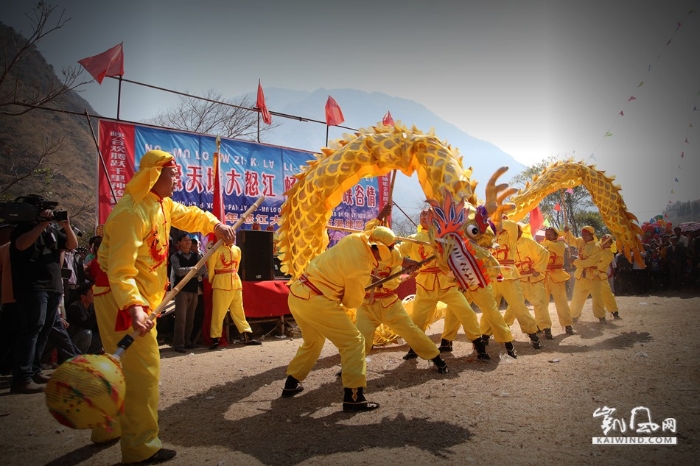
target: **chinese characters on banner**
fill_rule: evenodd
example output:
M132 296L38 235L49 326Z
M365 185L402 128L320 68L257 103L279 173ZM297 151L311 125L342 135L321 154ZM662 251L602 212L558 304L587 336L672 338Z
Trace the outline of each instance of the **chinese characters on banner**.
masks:
M98 163L98 219L100 224L104 223L116 200L112 199L108 178L118 200L124 193L124 188L138 166L143 155L150 150L159 149L173 154L181 176L172 199L187 205L196 205L204 210L211 211L213 200L213 154L216 149L215 137L100 120L99 141L107 172ZM295 176L307 162L316 158L312 153L275 146L229 139L221 139L220 177L227 221L232 224L261 194L267 198L241 228L249 229L255 221L263 230L271 226L276 229L285 192L296 182ZM363 230L366 222L374 218L386 201L389 189L388 176L377 178L363 179L344 194L342 203L335 209L330 221L332 225Z

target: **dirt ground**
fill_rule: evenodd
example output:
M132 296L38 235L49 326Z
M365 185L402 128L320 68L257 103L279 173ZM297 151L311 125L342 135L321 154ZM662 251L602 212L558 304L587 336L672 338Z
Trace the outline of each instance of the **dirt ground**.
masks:
M555 324L553 341L544 340L544 350L534 350L515 324L513 328L519 358L498 357L506 350L492 341L488 348L492 362L476 362L462 332L447 358L450 372L442 376L424 360L402 361L407 346L392 345L374 350L368 357L368 399L381 403L381 408L370 413L346 414L341 411L342 387L338 377L339 357L334 345L327 343L318 364L304 383L306 390L294 399L280 399L286 367L302 339L267 337L261 347L234 345L216 352L202 347L184 356L162 347L160 435L164 445L179 452L171 465L276 465L521 464L593 465L608 464L693 464L700 453L700 344L697 336L700 298L699 293L618 298L622 320L600 325L592 315L589 301L572 337ZM119 445L91 446L88 431L68 429L58 424L49 414L42 395L9 395L9 376L0 379L0 463L7 465L110 465L120 463ZM626 422L626 433L610 431L609 436L676 437L677 445L592 445L592 437L603 437L602 418L592 414L603 407L616 408L613 417ZM676 432L631 433L630 419L633 408L648 407L653 422L660 425L668 418L676 419ZM432 339L439 343L442 321L427 329ZM556 323L553 303L549 311Z

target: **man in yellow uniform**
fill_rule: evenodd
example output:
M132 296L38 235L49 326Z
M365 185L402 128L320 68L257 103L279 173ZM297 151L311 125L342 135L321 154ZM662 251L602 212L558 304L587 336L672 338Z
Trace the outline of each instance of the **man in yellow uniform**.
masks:
M261 345L261 342L252 338L252 330L246 319L242 299L242 284L238 273L241 257L241 251L239 246L222 244L207 261L208 277L212 287L212 313L210 331L212 342L209 348L213 350L218 348L223 326L223 322L226 312L229 312L238 331L243 337L245 345ZM208 244L213 246L213 241Z
M493 290L496 303L500 303L501 298L505 298L512 313L519 323L522 332L528 334L533 348L541 349L542 345L537 334L537 323L527 308L520 280L520 274L516 266L518 231L518 223L503 218L496 224L497 234L496 241L497 247L492 253L501 266L502 280L493 281ZM493 332L488 320L481 319L481 325L482 339L487 342Z
M378 326L382 324L386 325L407 342L421 358L432 361L436 366L439 373L448 373L446 362L440 357L440 352L431 339L420 329L413 322L403 306L402 300L398 297L395 290L400 283L400 277L396 277L366 292L364 302L356 311L356 326L365 339L365 355L371 351L375 332ZM378 267L373 273L373 279L383 279L401 270L402 258L398 249L393 247L391 263L381 262ZM373 234L373 239L384 235L384 242L393 246L394 240L394 233L389 229L381 226L376 228ZM393 268L391 264L399 264Z
M523 235L523 225L518 223L518 237L516 245L515 265L520 275L520 281L524 298L533 305L536 323L539 330L543 330L546 339L554 339L551 330L551 319L549 315L549 301L546 297L544 283L549 255L547 250L530 237ZM510 325L514 322L513 307L509 304L504 316L505 322Z
M479 249L481 255L478 258L484 261L485 267L491 280L487 286L481 287L474 285L463 293L470 304L475 303L481 311L481 320L492 329L495 341L504 344L508 355L517 359L517 354L512 343L514 339L508 325L506 324L495 300L492 282L497 279L500 272L500 265L485 246L491 246L493 235L488 239L483 240L482 249ZM455 314L448 308L445 314L444 327L440 352L452 352L452 343L458 333L460 324ZM488 338L483 343L488 344Z
M606 234L601 239L599 245L601 249L601 258L598 266L601 282L601 296L604 308L609 312L610 312L614 320L621 320L618 307L608 279L608 269L615 257L614 252L612 249L613 239L610 234Z
M480 337L481 336L478 319L463 293L458 287L455 279L444 272L439 267L434 259L420 269L416 277L416 296L413 302L413 310L411 317L416 326L425 332L431 316L435 309L438 302L444 302L464 328L467 337L473 344L479 360L488 361L490 358ZM421 261L434 254L432 246L408 242L403 242L401 246L401 254L417 261ZM429 211L426 209L421 212L420 219L421 229L411 237L420 241L428 242L428 217ZM451 341L443 337L440 345L443 349L451 347ZM403 359L410 359L418 356L412 347Z
M115 206L104 225L104 238L98 253L98 260L102 272L94 287L94 305L105 352L114 353L120 340L133 331L139 331L141 335L122 356L121 361L127 387L123 414L119 417L117 427L110 431L98 426L92 430L92 440L97 443L108 442L121 436L122 463L158 463L170 460L176 455L176 451L163 448L159 436L158 415L160 356L153 320L148 319L149 312L159 305L164 296L168 279L167 274L168 242L171 226L190 232L215 233L229 242L234 241L233 230L219 222L216 217L193 206L187 207L171 200L178 173L172 154L157 150L146 152L141 160L139 169L127 185L124 195Z
M547 301L551 295L554 301L560 325L564 327L567 334L574 335L575 333L572 327L572 319L567 297L566 282L570 279L570 275L564 270L564 264L567 247L566 243L557 240L560 235L559 231L552 227L548 227L545 231L545 238L541 244L549 251L549 257L545 281L545 290Z
M303 342L287 369L287 376L281 397L291 397L303 391L302 381L307 377L320 355L327 338L338 348L341 359L341 371L344 390L343 411L350 412L376 410L380 404L367 401L363 393L366 383L365 340L343 307L358 308L365 298L365 287L371 280L372 271L378 268L381 261L391 263L393 255L385 242L385 236L373 237L372 232L353 233L343 238L334 246L312 259L299 279L292 283L288 300L289 308L302 334Z
M578 258L572 262L576 268L575 274L576 279L572 299L570 303L571 315L575 323L580 318L583 307L588 296L592 296L593 315L602 323L606 323L601 291L601 281L598 266L601 256L601 250L596 241L595 232L593 226L584 226L581 233L582 237L575 237L568 227L564 228L566 242L571 245L575 245L578 249Z

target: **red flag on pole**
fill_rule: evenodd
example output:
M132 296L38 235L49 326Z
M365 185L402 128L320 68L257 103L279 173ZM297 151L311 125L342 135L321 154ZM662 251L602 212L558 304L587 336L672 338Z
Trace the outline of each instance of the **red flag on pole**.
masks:
M272 119L271 115L266 106L264 93L259 79L257 94L257 102L256 104L262 115L262 118L265 123L269 125L272 123Z
M561 207L559 203L558 203L554 205L554 210L558 212L561 211Z
M394 126L394 121L390 113L390 111L388 111L384 117L383 116L382 123L386 126Z
M101 84L105 76L123 76L124 72L124 67L123 44L121 43L100 54L79 60L78 63L82 65L99 84Z
M212 213L223 223L226 223L220 179L220 166L219 139L217 136L217 149L213 155L213 179L214 187Z
M326 122L328 126L332 126L339 125L345 121L343 114L339 106L335 100L330 96L329 96L325 106L325 112Z
M544 222L544 217L538 205L537 207L530 212L530 229L533 236L534 237L541 227Z

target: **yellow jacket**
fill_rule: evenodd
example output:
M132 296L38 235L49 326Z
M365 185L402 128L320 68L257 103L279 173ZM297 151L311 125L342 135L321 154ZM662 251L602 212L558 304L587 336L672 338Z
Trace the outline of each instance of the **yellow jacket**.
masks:
M521 277L521 281L528 282L542 282L545 278L549 257L549 253L546 249L531 238L522 235L517 241L516 246L516 265ZM537 272L540 274L535 277L532 272Z
M601 249L600 260L598 264L598 269L601 279L606 280L608 279L608 269L610 265L614 259L614 254L609 247Z
M599 278L598 266L601 256L601 249L595 241L585 242L581 237L574 237L570 230L564 233L566 241L571 245L575 245L579 251L579 257L572 262L576 268L574 275L576 279L584 278L595 279Z
M454 286L456 282L453 278L441 270L438 265L435 259L422 266L416 277L416 283L427 290L433 290L437 288L443 290ZM429 245L424 245L411 242L402 242L400 246L401 255L417 261L421 261L435 254L433 247ZM427 231L421 229L415 234L409 237L421 241L429 242L429 236Z
M551 278L554 283L558 283L566 281L570 279L570 275L564 270L564 263L567 246L565 242L545 240L541 243L543 247L548 250L549 256L546 275Z
M239 246L222 244L210 257L207 262L208 277L213 289L229 290L238 290L242 289L242 285L239 274L237 272L240 264L241 256L241 251Z
M504 280L510 280L519 279L520 275L515 264L517 247L518 231L517 223L509 220L503 219L502 226L496 237L496 242L498 247L493 250L493 255L501 265L501 274Z
M309 284L308 291L316 289L329 299L340 301L346 308L358 308L362 303L365 296L365 287L370 283L372 271L378 267L380 262L376 260L366 239L361 233L353 233L343 238L336 244L311 260L299 281L308 280ZM299 296L303 298L309 298L310 292L308 296Z
M128 192L118 201L105 223L103 240L98 253L99 267L108 275L109 287L95 287L94 294L98 295L111 290L120 310L124 311L134 305L140 305L154 310L164 298L167 282L167 263L169 248L169 236L171 226L191 232L211 233L220 221L213 215L194 206L187 207L168 198L162 198L153 192L148 192L141 201L136 202Z

